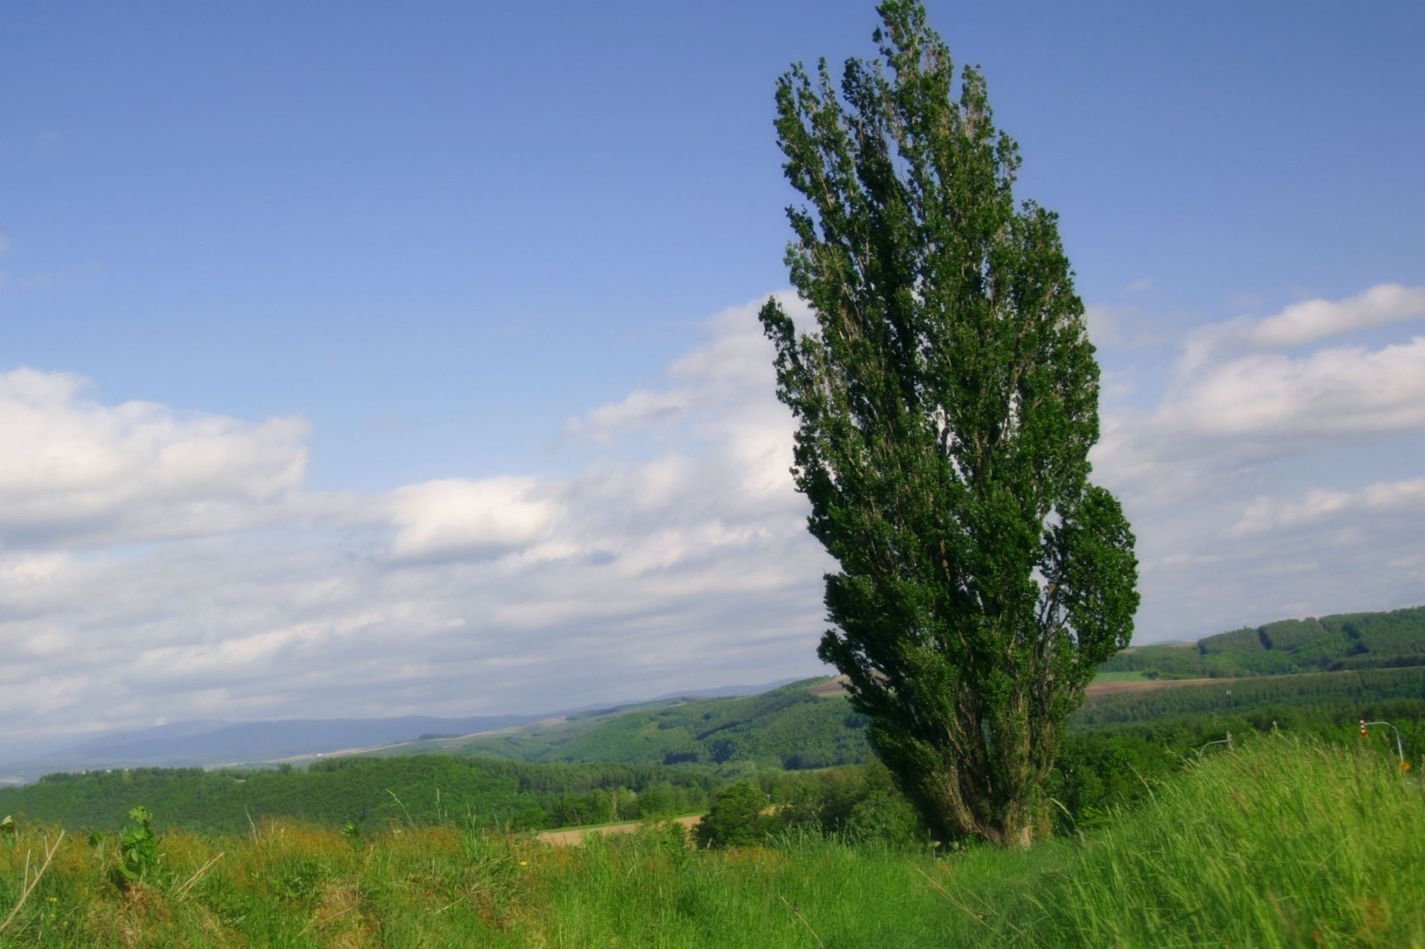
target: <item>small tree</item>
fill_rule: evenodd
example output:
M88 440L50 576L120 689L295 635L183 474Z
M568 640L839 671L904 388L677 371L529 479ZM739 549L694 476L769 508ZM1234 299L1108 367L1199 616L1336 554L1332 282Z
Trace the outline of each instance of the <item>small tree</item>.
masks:
M766 804L766 797L756 786L746 782L738 782L719 790L712 800L708 812L694 829L695 840L701 847L720 847L749 845L761 841L769 825L768 819L762 812Z
M1065 717L1078 703L1098 664L1128 643L1138 602L1133 537L1115 497L1089 482L1088 452L1098 437L1098 369L1053 214L1029 202L1017 207L1011 188L1020 161L1016 144L994 128L982 76L966 67L956 87L950 54L916 1L888 0L879 7L881 61L846 63L839 98L823 60L816 83L797 65L777 83L777 126L788 178L811 206L787 210L795 236L786 256L793 284L814 313L816 329L802 335L775 299L759 315L777 353L778 395L798 419L793 475L812 506L808 528L840 565L826 580L825 605L831 623L818 653L848 677L853 705L871 718L870 741L938 840L973 834L1001 844L1025 845L1048 828L1044 791Z

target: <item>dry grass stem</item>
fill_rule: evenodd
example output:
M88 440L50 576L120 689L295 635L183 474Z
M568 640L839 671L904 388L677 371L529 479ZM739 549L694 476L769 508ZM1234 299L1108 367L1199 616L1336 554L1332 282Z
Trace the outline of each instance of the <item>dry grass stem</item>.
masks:
M27 851L24 875L25 883L20 896L17 902L0 926L0 934L9 927L48 868L66 833L62 829L51 845L46 837L45 844L45 859L31 880L29 872L29 855Z

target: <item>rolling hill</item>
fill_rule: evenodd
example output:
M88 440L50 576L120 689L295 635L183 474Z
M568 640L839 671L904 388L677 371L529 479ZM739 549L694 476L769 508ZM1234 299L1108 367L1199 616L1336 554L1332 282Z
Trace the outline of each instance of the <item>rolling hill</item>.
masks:
M406 743L371 752L380 755L436 752L499 758L535 763L560 762L620 763L646 765L703 764L722 766L733 764L794 770L860 762L865 759L864 718L852 710L843 696L817 688L831 680L824 677L792 683L752 696L674 699L558 717L473 737Z
M1209 678L1277 675L1425 665L1425 606L1385 612L1342 614L1315 618L1284 620L1207 637L1192 645L1152 645L1128 649L1101 665L1102 672L1138 672L1149 676L1179 678Z
M1260 708L1342 706L1401 699L1425 698L1425 606L1388 612L1349 614L1283 621L1208 637L1194 644L1150 645L1122 653L1101 666L1102 680L1091 686L1083 709L1070 720L1071 727L1117 725L1206 712L1241 714ZM716 765L726 772L738 765L795 770L856 762L866 759L865 719L853 711L831 677L800 681L753 696L670 700L547 719L474 737L393 745L375 754L440 753L495 757L527 762L586 762L644 764L700 763Z

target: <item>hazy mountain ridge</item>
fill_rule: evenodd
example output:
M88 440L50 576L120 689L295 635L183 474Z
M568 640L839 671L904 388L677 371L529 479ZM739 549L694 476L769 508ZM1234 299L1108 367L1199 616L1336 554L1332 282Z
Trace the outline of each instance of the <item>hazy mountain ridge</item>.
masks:
M146 729L118 731L90 738L51 751L0 765L0 773L27 779L58 771L156 766L179 767L235 763L253 763L303 755L328 753L406 740L428 733L470 734L518 725L537 718L531 714L451 718L408 716L385 719L301 719L249 722L180 722Z
M30 781L48 773L135 767L185 767L260 763L354 751L407 742L466 740L471 736L540 721L615 714L637 708L704 697L715 698L757 694L785 683L750 686L727 686L668 695L660 699L609 706L605 704L555 712L455 717L405 716L386 718L292 719L246 722L218 720L181 721L142 729L121 730L64 743L50 749L13 752L0 762L0 784Z
M529 762L721 763L744 758L772 766L800 768L858 760L865 754L861 723L844 702L829 703L809 687L825 678L785 684L723 688L667 694L661 698L539 714L456 717L408 716L385 719L298 719L262 722L182 722L91 737L38 754L14 755L0 766L0 781L31 780L47 773L108 768L245 764L358 751L377 755L432 753L484 755ZM1269 677L1311 672L1357 671L1425 665L1425 606L1393 610L1278 621L1205 637L1194 644L1152 644L1121 653L1103 664L1100 671L1156 679ZM1110 704L1126 705L1138 699L1114 696Z

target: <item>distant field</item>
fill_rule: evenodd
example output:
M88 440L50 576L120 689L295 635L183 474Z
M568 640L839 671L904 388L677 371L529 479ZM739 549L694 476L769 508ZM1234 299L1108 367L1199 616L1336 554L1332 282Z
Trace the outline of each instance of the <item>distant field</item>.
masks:
M1086 687L1086 696L1093 696L1145 691L1184 686L1199 686L1222 681L1208 678L1168 679L1148 679L1137 673L1101 675Z

